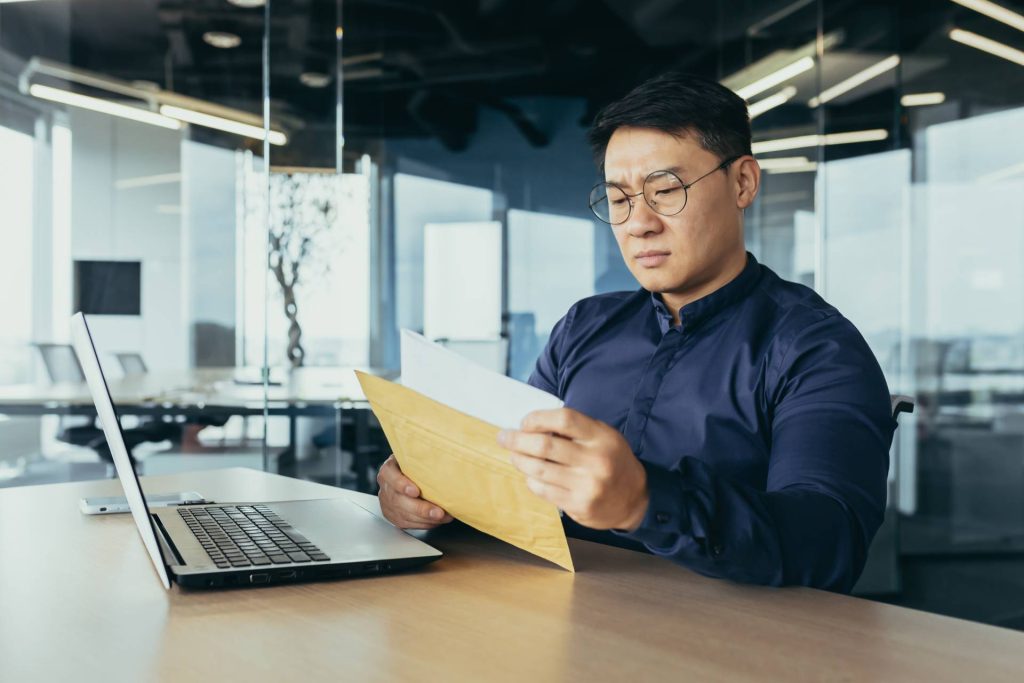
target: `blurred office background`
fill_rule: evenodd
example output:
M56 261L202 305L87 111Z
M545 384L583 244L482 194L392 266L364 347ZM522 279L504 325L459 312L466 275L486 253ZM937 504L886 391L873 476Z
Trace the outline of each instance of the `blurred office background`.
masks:
M574 301L593 293L635 288L607 226L592 219L585 199L597 177L584 136L597 109L647 77L672 66L720 80L751 103L756 153L765 172L761 196L747 215L747 248L782 276L812 286L856 323L875 351L894 393L912 396L917 409L902 417L893 447L889 512L857 591L860 595L1015 628L1024 628L1024 268L1024 2L979 0L695 2L688 0L292 0L0 0L0 456L0 487L109 476L110 467L88 410L74 401L80 378L67 350L70 312L91 310L97 345L122 401L142 473L242 465L349 486L372 488L372 469L387 450L349 379L354 366L396 373L399 329L412 328L510 376L525 380L554 323Z

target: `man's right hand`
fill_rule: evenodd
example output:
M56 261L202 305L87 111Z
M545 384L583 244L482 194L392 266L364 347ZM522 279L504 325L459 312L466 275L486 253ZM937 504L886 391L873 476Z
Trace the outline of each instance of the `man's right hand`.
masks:
M403 529L430 529L452 521L452 517L441 508L421 498L419 488L403 474L393 454L381 466L377 476L379 488L378 496L382 512L386 518L396 526Z

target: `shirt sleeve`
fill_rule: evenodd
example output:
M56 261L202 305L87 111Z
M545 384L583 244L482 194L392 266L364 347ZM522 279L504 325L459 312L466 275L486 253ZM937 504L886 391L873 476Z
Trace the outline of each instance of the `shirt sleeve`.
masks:
M575 304L554 326L546 344L536 362L535 367L528 380L528 384L564 399L559 390L560 382L559 368L563 359L563 351L576 309Z
M798 584L849 593L864 567L868 547L884 516L889 454L895 423L891 415L888 389L876 359L857 330L842 316L836 314L803 328L768 372L766 395L771 427L771 447L766 489L762 491L720 476L704 461L688 456L671 470L645 463L650 503L641 525L632 532L615 532L642 542L649 550L707 575L767 585Z

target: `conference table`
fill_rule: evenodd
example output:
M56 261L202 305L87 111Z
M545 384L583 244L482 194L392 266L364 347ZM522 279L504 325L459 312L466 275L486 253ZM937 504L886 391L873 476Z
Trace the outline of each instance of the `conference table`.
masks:
M91 681L223 680L294 681L476 681L837 680L1020 681L1024 670L1024 633L811 589L753 587L702 577L656 556L570 539L577 573L573 574L458 523L421 535L445 555L426 567L399 574L317 583L215 591L163 590L129 515L83 516L78 511L79 497L118 493L118 482L107 480L0 490L0 679L7 681L48 680ZM374 496L240 468L143 478L149 493L194 488L222 502L347 497L379 515Z
M370 491L372 484L367 475L369 454L367 434L373 421L372 414L354 372L358 370L391 379L398 375L396 371L364 367L302 367L288 370L275 368L269 372L269 385L264 385L260 368L192 368L175 372L152 372L106 378L111 396L121 416L153 417L163 419L183 419L200 417L225 418L233 416L283 416L289 420L289 449L296 446L296 420L301 417L330 417L338 426L338 443L345 441L355 444L353 468L358 491ZM83 382L43 383L0 386L0 414L15 416L65 415L95 416L96 412L87 384ZM269 451L264 449L263 470L269 470ZM344 439L343 430L351 430L351 439Z

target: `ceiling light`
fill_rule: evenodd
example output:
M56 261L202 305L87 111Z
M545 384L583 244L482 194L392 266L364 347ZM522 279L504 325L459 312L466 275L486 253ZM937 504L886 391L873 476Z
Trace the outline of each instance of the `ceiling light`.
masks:
M951 0L955 3L968 8L1013 27L1024 32L1024 16L1010 10L987 0Z
M811 98L808 104L813 108L830 101L842 95L888 71L893 69L900 64L900 58L897 54L888 57L821 92L819 96Z
M222 49L230 49L238 47L242 42L240 36L229 32L219 31L207 31L202 36L203 41L214 47Z
M29 88L29 94L37 98L133 120L139 122L176 130L181 128L180 122L151 111L98 98L84 95L39 84L32 84Z
M772 95L753 103L749 107L749 115L752 120L762 114L770 110L783 104L793 98L797 94L797 89L793 86L787 86L786 88Z
M812 172L816 170L818 165L817 162L807 161L809 162L803 164L783 167L779 168L773 168L765 169L765 173L775 174L798 173Z
M805 56L779 69L774 72L734 91L744 99L748 99L788 80L814 67L814 59L809 56Z
M121 190L132 189L167 184L179 183L183 175L179 172L171 172L173 173L158 174L128 178L115 180L114 185L116 189Z
M1024 66L1024 52L993 40L965 30L954 28L948 34L950 39Z
M315 72L302 72L299 77L300 82L304 85L311 88L323 88L329 85L332 79L330 74Z
M1006 167L983 175L977 178L977 182L995 182L1000 181L1020 175L1024 175L1024 162L1020 162Z
M233 5L242 8L255 8L264 6L266 4L266 0L226 0Z
M782 157L763 159L757 159L758 164L762 170L775 170L787 168L791 168L803 166L811 162L809 158L805 156L797 156L795 157Z
M916 93L903 95L900 100L901 106L908 107L932 105L942 104L945 100L945 94L942 92L927 92L925 93Z
M193 124L260 140L267 139L273 145L284 145L288 142L286 135L282 131L271 130L267 137L264 128L234 120L195 111L171 105L161 105L160 113L171 118Z
M888 138L888 131L884 129L869 129L871 130L855 131L822 135L807 135L756 142L752 143L752 152L756 154L814 147L822 145L848 144L884 140Z

